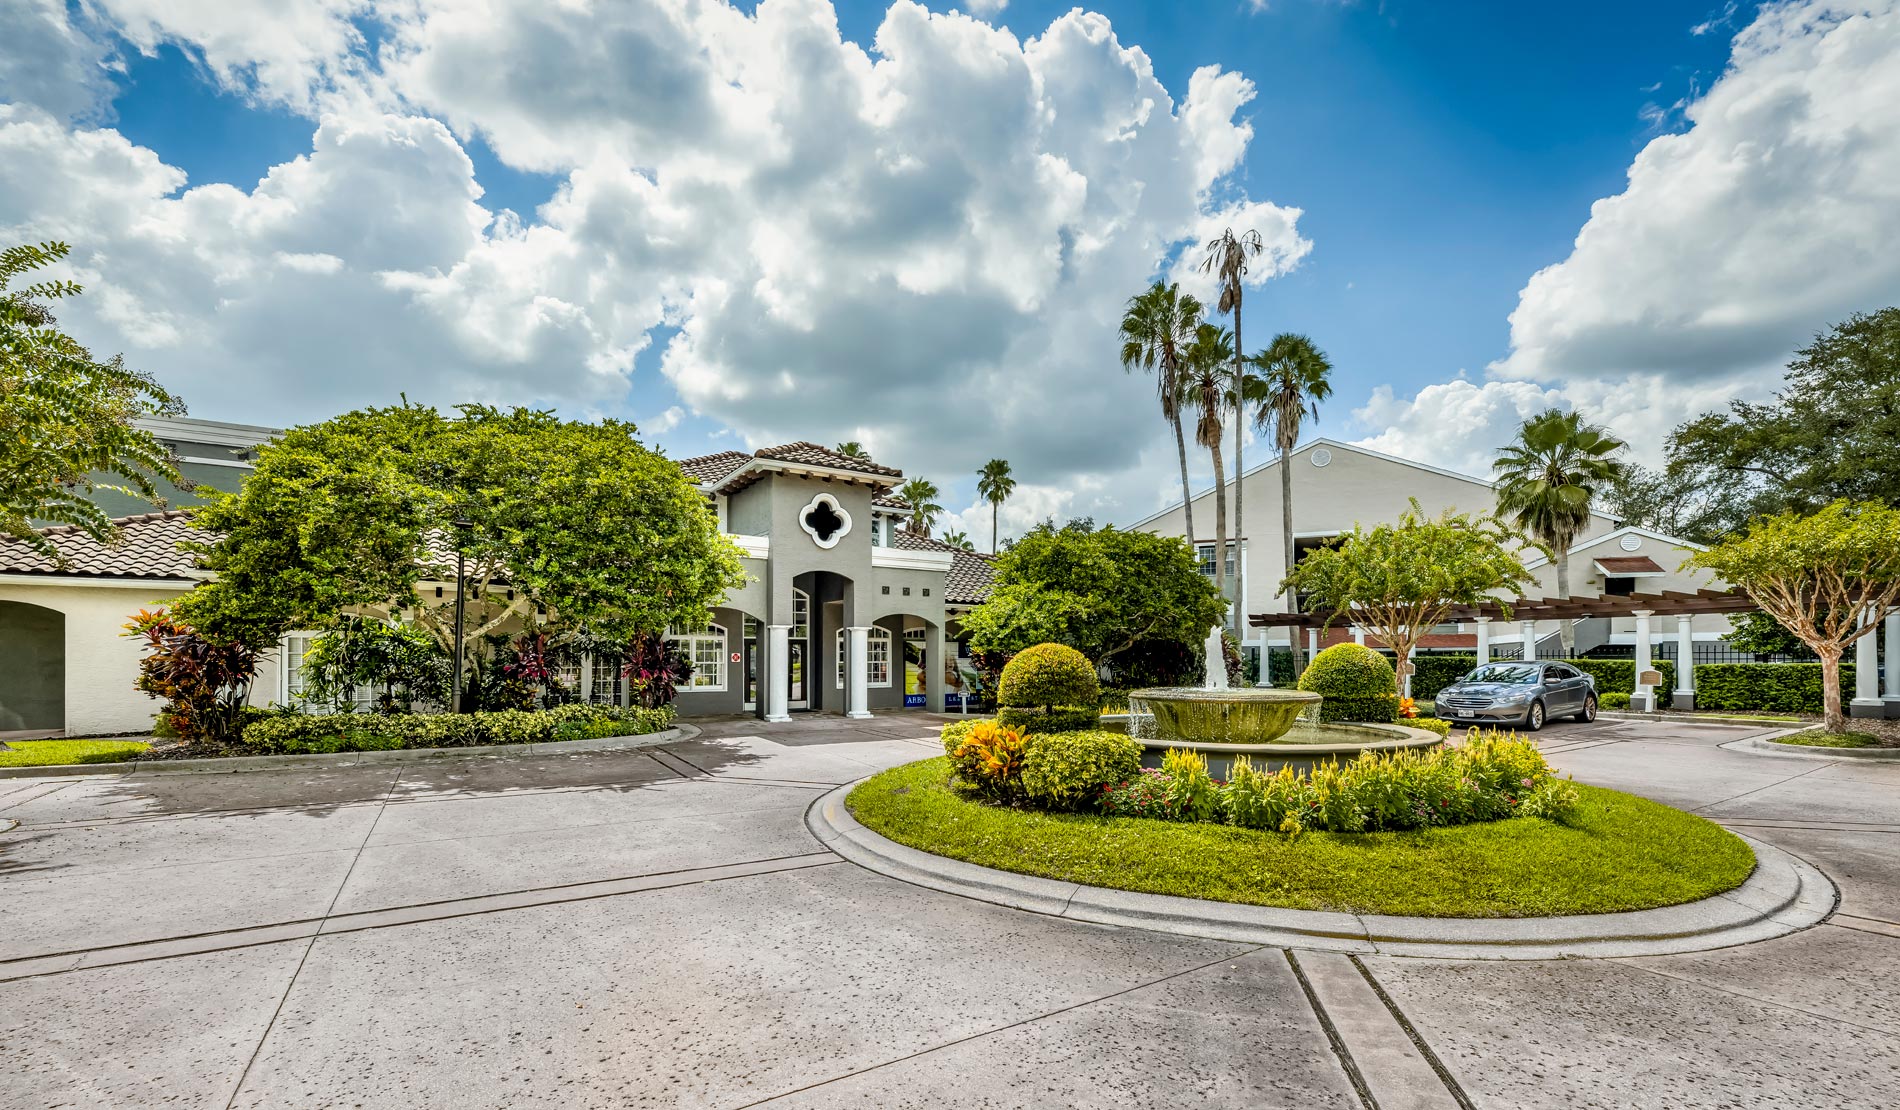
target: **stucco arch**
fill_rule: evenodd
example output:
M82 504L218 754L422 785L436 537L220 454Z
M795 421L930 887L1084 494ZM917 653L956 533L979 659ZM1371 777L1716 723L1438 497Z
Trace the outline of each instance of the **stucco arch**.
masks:
M0 732L64 730L65 724L66 673L66 615L58 610L22 601L0 600Z

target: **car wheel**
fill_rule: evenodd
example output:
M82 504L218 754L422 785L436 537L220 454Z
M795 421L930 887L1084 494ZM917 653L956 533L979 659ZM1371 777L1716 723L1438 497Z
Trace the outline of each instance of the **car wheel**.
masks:
M1587 695L1582 709L1577 715L1577 719L1586 723L1592 722L1598 718L1598 700L1596 694L1592 693Z
M1543 702L1539 700L1532 703L1524 722L1524 729L1529 732L1538 732L1544 726L1546 718L1546 710Z

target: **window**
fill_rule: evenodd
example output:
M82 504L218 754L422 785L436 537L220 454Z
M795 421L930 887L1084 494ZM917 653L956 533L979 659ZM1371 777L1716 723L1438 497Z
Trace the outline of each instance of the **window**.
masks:
M311 648L318 634L313 632L290 632L282 638L283 678L282 700L285 705L296 705L302 700L305 688L305 671L304 656Z
M790 639L805 639L809 637L810 600L809 595L801 590L794 589L794 604L793 625L789 632Z
M891 684L892 637L888 629L872 625L867 635L866 683L868 688L888 688ZM835 686L843 690L848 663L848 640L845 628L837 632L836 649Z
M580 696L581 662L579 655L568 654L551 668L551 676L554 682L564 692Z
M1211 579L1215 574L1215 543L1198 544L1196 548L1200 573ZM1234 546L1230 544L1227 551L1223 569L1226 576L1231 577L1235 575L1235 565Z
M620 700L621 680L621 661L617 656L597 655L592 658L592 679L591 700L596 703L618 704Z
M725 627L717 624L708 625L682 634L669 634L669 645L676 648L688 657L694 668L685 688L695 691L715 692L726 690L727 660L727 639Z

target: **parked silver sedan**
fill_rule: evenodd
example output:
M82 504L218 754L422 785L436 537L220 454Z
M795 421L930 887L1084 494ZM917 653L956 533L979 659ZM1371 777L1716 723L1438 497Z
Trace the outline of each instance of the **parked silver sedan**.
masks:
M1513 723L1529 731L1538 731L1551 718L1571 716L1586 723L1597 719L1598 699L1593 677L1564 662L1496 662L1480 666L1440 691L1434 700L1436 716L1461 723Z

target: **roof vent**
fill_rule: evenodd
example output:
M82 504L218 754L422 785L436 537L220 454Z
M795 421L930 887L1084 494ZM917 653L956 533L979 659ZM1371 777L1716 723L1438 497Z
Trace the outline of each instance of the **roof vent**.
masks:
M1623 536L1619 545L1623 550L1631 552L1637 551L1641 546L1641 538L1633 534Z
M1323 447L1315 449L1311 454L1310 459L1314 467L1326 467L1332 460L1332 454L1329 449Z

